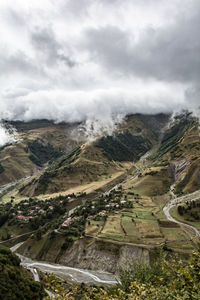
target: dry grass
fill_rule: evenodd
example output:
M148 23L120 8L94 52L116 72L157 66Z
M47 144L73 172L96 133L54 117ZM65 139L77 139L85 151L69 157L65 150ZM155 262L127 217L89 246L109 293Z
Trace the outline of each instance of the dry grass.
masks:
M108 238L115 240L123 240L125 235L122 229L121 224L121 215L119 214L113 214L115 215L111 215L108 217L103 229L101 232L102 233L98 236Z
M136 221L136 226L139 232L143 238L161 238L163 237L158 224L157 221L153 221L152 219L150 223L149 220L146 220L146 222L139 220L140 221Z
M102 221L96 221L92 220L88 222L87 223L85 229L85 233L88 235L97 236L100 231L101 233L102 227L103 229L104 222Z

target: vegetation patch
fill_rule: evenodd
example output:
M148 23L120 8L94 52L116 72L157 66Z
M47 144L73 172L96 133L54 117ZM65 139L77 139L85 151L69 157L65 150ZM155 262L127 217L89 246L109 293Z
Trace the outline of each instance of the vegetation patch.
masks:
M200 230L200 224L199 220L200 214L200 200L196 200L198 201L187 202L183 204L181 204L176 207L172 208L170 212L171 212L172 216L184 223L187 223L195 227Z
M40 140L36 140L32 141L29 141L27 145L28 148L31 152L30 156L29 154L29 159L35 164L39 166L41 166L48 161L51 162L61 156L63 153L57 150L50 144L49 143L45 144Z
M199 201L195 201L189 202L184 205L179 205L177 208L177 210L180 216L182 216L187 220L192 222L196 221L195 222L200 220L200 199Z
M112 136L103 137L94 142L94 146L101 148L103 150L103 154L110 160L121 161L136 161L151 148L152 144L151 143L148 139L144 139L141 135L133 136L128 130L121 133L116 133Z
M49 168L49 171L53 171L58 169L62 167L64 167L72 163L76 160L77 160L81 152L81 148L79 147L77 147L71 151L67 154L63 156L54 164Z
M86 225L85 232L87 235L91 235L95 236L100 232L101 232L102 229L104 224L104 221L102 220L97 221L93 220L89 220Z
M137 221L136 222L136 226L138 230L143 238L161 238L163 237L160 231L160 228L157 222L158 221L151 221L149 224L149 221L146 222L139 220Z
M41 283L35 282L29 277L23 273L23 269L20 266L20 259L7 248L0 245L0 291L1 299L7 300L12 299L31 299L29 300L38 299L42 299L46 294L43 287Z
M121 226L121 218L120 214L115 214L117 215L111 215L108 217L105 225L99 236L102 237L111 239L115 240L119 240L121 241L123 240L125 235L123 230Z
M173 242L180 241L184 241L188 239L188 236L180 229L182 228L171 229L173 228L166 228L162 227L161 230L164 235L168 241L175 241Z

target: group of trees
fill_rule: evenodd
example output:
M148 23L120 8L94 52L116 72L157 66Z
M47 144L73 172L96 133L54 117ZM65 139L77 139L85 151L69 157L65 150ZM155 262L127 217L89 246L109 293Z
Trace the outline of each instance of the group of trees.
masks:
M177 212L178 210L179 215L183 216L189 221L196 221L200 220L200 201L191 201L193 202L188 202L184 205L179 205L177 208Z
M123 205L120 201L120 199L121 191L117 191L113 190L113 191L108 194L110 195L103 195L98 198L97 198L92 201L86 201L86 203L78 208L73 214L72 216L84 216L82 217L86 218L89 216L94 216L96 215L103 210L107 211L108 213L115 210L119 210L123 208L128 208L132 207L132 202L127 200ZM110 205L109 207L107 206Z
M114 134L116 135L111 136L103 137L94 142L94 146L101 148L103 150L103 154L110 160L121 161L136 161L152 147L151 143L149 140L145 139L140 135L135 135L137 136L132 135L127 129L126 131L119 133Z
M64 229L64 234L68 237L79 237L83 235L85 231L85 227L86 219L83 215L83 217L81 217L72 222L72 224Z
M45 201L38 200L35 198L29 198L28 200L24 200L19 203L13 203L13 201L5 204L3 203L0 204L0 227L7 222L8 228L9 230L9 226L21 226L26 227L30 230L36 230L43 226L43 233L47 231L49 228L53 228L58 226L58 222L63 222L59 219L66 213L68 202L68 197L75 195L73 194L65 196L60 195L54 198L51 198ZM23 216L23 218L18 218L19 214ZM30 219L25 222L24 217Z
M45 144L42 141L38 140L33 140L35 141L30 141L28 142L27 151L28 149L32 152L31 153L29 156L29 158L32 162L41 167L44 163L49 162L47 161L51 162L59 157L63 154L62 152L56 149L50 144L49 143Z
M1 203L0 206L0 228L8 219L10 210L12 206L12 204L11 203L7 203L5 204Z
M43 213L38 216L36 216L30 219L29 222L31 229L36 230L34 229L38 229L41 226L43 226L52 221L57 220L58 220L60 216L64 215L66 211L66 209L64 205L55 204L55 205L52 210L48 209Z
M0 246L0 298L4 300L13 300L17 299L24 300L39 300L44 298L46 294L43 287L41 283L35 282L29 277L28 277L20 266L20 259L6 247Z

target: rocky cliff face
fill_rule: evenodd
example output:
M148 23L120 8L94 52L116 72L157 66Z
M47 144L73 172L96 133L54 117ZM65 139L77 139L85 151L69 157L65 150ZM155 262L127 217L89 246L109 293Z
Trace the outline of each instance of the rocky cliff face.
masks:
M104 271L112 273L118 273L121 268L127 266L128 263L132 263L133 261L149 263L149 254L148 250L134 246L128 245L119 245L115 244L96 241L92 243L92 244L85 248L84 241L80 240L73 244L73 246L68 253L65 253L60 257L59 262L61 264L68 265L73 267L77 267L85 269L96 270Z
M145 249L136 246L128 245L123 245L115 243L102 241L98 241L93 239L81 238L75 242L71 248L67 250L61 250L59 243L62 241L57 241L55 240L46 252L43 252L42 256L38 257L37 253L31 251L32 245L25 243L18 251L22 254L31 258L53 262L63 265L85 269L102 271L117 274L121 268L126 267L130 263L137 262L141 262L149 264L149 251ZM41 249L38 249L38 253L41 253Z
M169 165L169 172L171 176L175 182L182 177L184 178L183 172L189 167L190 163L186 158L183 159L175 161L172 161Z

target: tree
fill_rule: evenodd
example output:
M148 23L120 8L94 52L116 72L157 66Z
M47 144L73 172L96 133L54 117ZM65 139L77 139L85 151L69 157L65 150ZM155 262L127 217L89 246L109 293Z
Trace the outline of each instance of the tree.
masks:
M183 213L183 207L179 205L177 208L179 215L181 215L182 217Z

